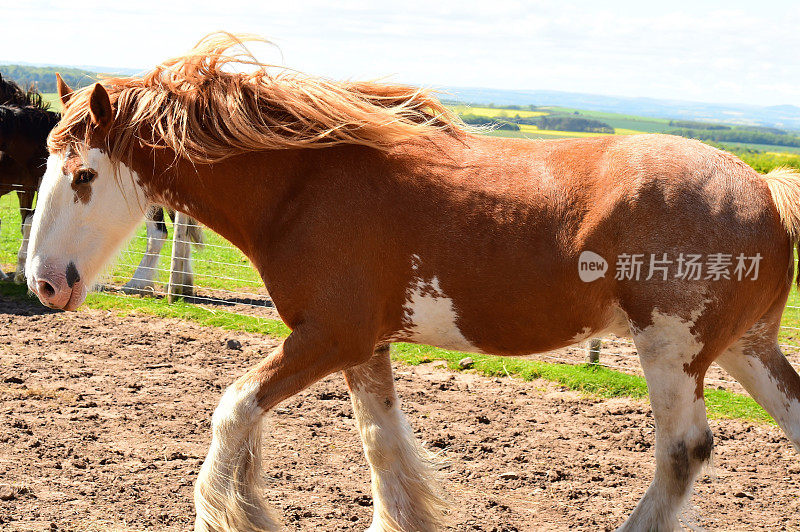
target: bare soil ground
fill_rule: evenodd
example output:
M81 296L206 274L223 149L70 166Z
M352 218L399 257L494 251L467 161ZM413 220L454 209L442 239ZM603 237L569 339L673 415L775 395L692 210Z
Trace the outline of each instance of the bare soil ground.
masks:
M274 347L274 339L201 327L189 323L141 316L121 317L109 312L50 313L33 303L0 300L0 530L188 530L193 522L192 486L208 445L211 414L225 386ZM568 529L585 530L614 529L632 509L653 475L653 422L647 403L624 399L602 400L567 392L550 383L486 378L430 365L415 367L396 365L397 386L418 438L449 460L442 473L452 499L451 530L503 531ZM267 497L283 516L288 530L364 530L372 518L369 478L342 377L334 374L278 407L265 426L264 471L268 479ZM686 516L690 525L712 529L800 529L800 459L776 427L735 421L711 422L717 442L713 468L701 476ZM225 347L231 337L242 343L241 351Z

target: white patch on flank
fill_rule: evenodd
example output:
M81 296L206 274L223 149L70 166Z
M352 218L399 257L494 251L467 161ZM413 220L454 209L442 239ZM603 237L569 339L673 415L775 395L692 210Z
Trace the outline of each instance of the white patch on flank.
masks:
M588 338L593 335L593 330L589 327L584 327L582 331L578 333L569 340L572 344L580 342Z
M475 352L479 350L467 340L457 326L458 315L451 299L444 294L440 286L438 278L434 276L429 282L420 278L416 279L415 284L407 290L407 301L404 307L404 327L402 335L407 340L412 342L431 345L446 349Z
M646 355L666 354L671 358L679 357L681 363L690 362L702 350L703 346L691 331L705 308L705 301L700 308L692 312L688 320L676 315L663 314L658 309L654 309L651 316L651 325L641 330L632 330L636 341L637 348Z

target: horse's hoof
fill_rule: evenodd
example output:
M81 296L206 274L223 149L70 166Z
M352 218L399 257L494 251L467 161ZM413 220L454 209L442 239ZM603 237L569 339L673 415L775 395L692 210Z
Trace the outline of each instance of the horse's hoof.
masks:
M122 292L129 295L136 295L153 296L155 293L155 286L151 284L144 284L140 285L136 284L125 284L121 289Z

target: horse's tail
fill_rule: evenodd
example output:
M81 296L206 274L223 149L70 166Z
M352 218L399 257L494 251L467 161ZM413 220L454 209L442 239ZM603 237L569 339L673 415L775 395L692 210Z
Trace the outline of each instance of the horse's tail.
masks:
M800 253L800 171L787 167L778 167L763 176L770 191L772 199L782 222L792 242L798 244L798 249ZM800 271L798 271L797 283L800 287Z

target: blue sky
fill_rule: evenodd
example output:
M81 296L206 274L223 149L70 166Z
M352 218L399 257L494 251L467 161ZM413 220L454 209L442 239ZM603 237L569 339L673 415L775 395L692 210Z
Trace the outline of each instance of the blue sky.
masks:
M149 0L118 2L95 0L29 0L0 8L0 60L55 64L77 64L146 68L185 51L204 34L220 29L261 34L279 44L286 66L339 79L358 79L390 76L394 80L432 86L475 86L508 89L543 89L728 103L800 104L800 2L778 1L590 1L406 1L402 2L226 0L212 2ZM266 62L282 62L280 54L263 47L256 54Z

